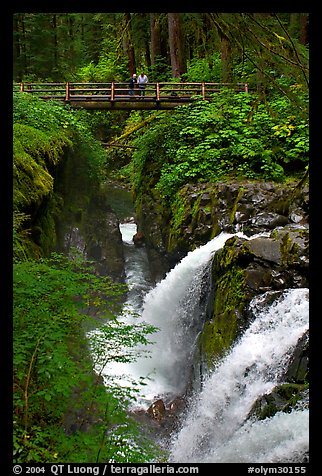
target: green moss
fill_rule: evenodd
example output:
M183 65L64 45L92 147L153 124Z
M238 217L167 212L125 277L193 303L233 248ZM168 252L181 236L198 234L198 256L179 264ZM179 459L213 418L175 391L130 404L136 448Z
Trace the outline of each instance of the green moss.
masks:
M230 215L230 224L233 224L235 219L235 215L239 201L241 198L244 192L244 187L242 186L238 189L238 193L236 198L233 204L232 209Z
M171 209L172 219L171 217L168 245L168 250L171 252L177 249L185 250L187 251L190 245L187 242L187 232L191 237L190 242L197 246L215 237L220 233L220 229L217 218L213 212L217 199L216 194L213 193L213 187L201 186L203 187L196 187L192 190L190 185L184 185L177 193L171 205ZM205 194L209 195L209 202L203 203L203 198Z
M217 281L216 285L213 312L211 321L206 322L200 338L201 351L204 356L209 367L228 350L236 338L239 326L238 317L242 312L246 304L247 300L244 289L245 285L245 279L244 272L236 267L234 267L227 272Z
M36 258L46 254L54 248L56 242L55 223L54 218L58 211L58 203L53 192L54 186L54 179L47 169L47 162L57 164L64 145L64 140L58 146L49 135L30 126L22 124L14 124L13 156L13 199L14 209L19 213L27 209L33 214L28 223L30 227L29 231L20 230L20 238L17 237L16 244L18 244L17 255Z
M210 321L206 322L200 337L200 350L210 368L231 346L235 340L242 323L240 318L250 298L246 281L246 274L245 267L248 261L252 259L251 254L241 239L235 236L227 240L223 248L216 252L213 260L212 269L213 281L215 285L212 317Z
M48 195L53 189L53 178L44 167L40 164L28 153L24 149L19 139L14 141L13 160L14 164L13 173L14 208L19 208L21 209L34 203L39 203L45 195Z
M169 252L171 252L178 248L178 247L183 240L185 234L183 230L190 224L191 220L191 208L190 204L188 200L187 192L187 188L185 187L178 192L174 201L171 207L172 218L170 223L168 243L167 247Z
M275 387L271 393L262 397L261 401L256 402L255 406L253 410L256 417L260 420L271 417L279 411L290 412L297 402L301 400L301 395L304 390L308 388L308 384L302 384L284 383Z
M26 152L34 157L37 161L43 165L47 162L56 165L61 159L63 150L66 145L70 146L73 144L62 131L58 132L45 132L25 124L17 123L13 125L14 142L17 140L23 142L23 147Z
M31 217L18 228L14 229L14 241L16 248L15 258L26 256L35 258L46 254L54 248L56 242L55 219L61 210L58 195L65 196L66 192L76 197L79 203L78 208L82 209L90 192L97 186L102 177L102 166L106 158L106 154L100 144L94 137L85 115L67 110L63 107L43 101L37 98L32 98L28 95L19 94L14 97L13 156L13 201L14 211L19 214L23 213ZM64 180L64 172L67 167L72 178L68 185ZM86 178L80 187L78 179L81 176ZM70 156L74 157L75 161L67 161ZM63 168L57 166L64 160Z
M216 361L225 354L225 353L229 348L235 337L236 325L236 317L232 312L228 312L223 315L217 316L216 320L209 321L205 323L202 334L200 338L200 347L203 357L206 361L208 367L211 368Z
M274 230L271 235L272 238L279 239L280 245L281 265L286 266L290 266L295 264L299 262L300 252L301 254L299 245L296 240L299 238L307 241L306 247L308 252L308 230L294 230L291 232L285 232L278 230Z
M38 222L39 232L39 245L44 255L48 255L56 246L57 235L56 234L56 225L55 220L57 216L61 213L63 201L57 194L52 194Z
M308 385L306 384L285 383L280 385L275 389L276 393L287 400L289 404L294 404L299 399L299 395L304 389L308 388Z
M289 233L286 233L283 237L280 243L281 261L281 265L287 266L288 262L289 263L291 251L293 248L293 243L289 235Z
M247 246L247 241L243 242L239 237L235 236L230 238L225 242L225 246L220 250L216 254L213 263L213 271L215 275L221 275L237 263L240 265L245 264L252 259L252 254Z

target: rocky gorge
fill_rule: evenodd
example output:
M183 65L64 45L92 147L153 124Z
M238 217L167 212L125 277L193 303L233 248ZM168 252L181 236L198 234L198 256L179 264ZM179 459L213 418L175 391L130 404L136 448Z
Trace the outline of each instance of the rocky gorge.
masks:
M268 305L277 300L285 289L309 288L309 190L305 183L300 189L296 183L284 184L251 181L241 183L234 181L214 184L187 185L180 190L175 205L170 208L165 206L153 190L135 202L135 207L122 214L116 211L119 194L125 192L122 184L110 183L91 199L87 211L80 217L74 216L74 222L65 237L71 237L69 245L76 242L70 235L84 236L78 244L86 256L96 261L98 274L108 274L118 281L124 281L125 265L120 223L129 220L136 221L138 231L133 237L134 246L146 249L154 282L160 282L165 276L185 255L223 232L234 234L241 230L246 237L234 235L225 242L224 246L213 255L209 274L205 279L203 290L200 296L196 296L205 310L205 316L199 324L198 338L193 360L187 372L188 377L185 389L177 395L158 395L147 409L138 409L133 412L134 417L143 427L145 432L158 442L179 428L182 416L188 411L187 404L193 391L202 386L203 379L227 353L252 322L253 316L249 306L254 297L263 295L263 306ZM288 413L301 402L308 407L309 349L309 331L297 343L280 383L269 392L260 396L253 405L249 417L255 416L259 420L268 418L280 411Z
M241 183L233 181L215 184L187 185L180 190L175 207L170 210L162 207L162 203L152 194L141 198L137 207L137 219L141 245L143 240L150 258L156 279L160 276L160 261L170 267L188 252L222 232L234 232L241 229L246 236L261 234L250 241L236 236L227 240L223 248L214 255L211 265L211 291L203 297L206 310L206 317L198 338L198 348L185 395L179 395L173 400L157 399L146 412L146 417L167 431L176 425L178 415L184 407L185 397L194 385L192 381L215 366L219 359L223 357L251 322L252 316L249 310L249 302L256 296L263 295L269 304L279 297L282 291L289 288L309 288L309 203L308 186L296 187L296 183L282 184L249 181ZM307 399L309 367L309 339L307 331L298 343L283 377L283 382L266 395L258 399L252 411L259 418L265 418L281 410L287 412L301 399Z

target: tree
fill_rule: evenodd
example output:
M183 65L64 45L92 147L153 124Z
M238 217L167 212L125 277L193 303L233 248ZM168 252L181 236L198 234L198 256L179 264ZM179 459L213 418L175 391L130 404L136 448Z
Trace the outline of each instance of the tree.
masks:
M264 94L269 90L278 89L288 95L290 83L307 84L308 66L308 25L309 17L307 13L137 13L14 13L14 80L45 80L69 81L117 78L124 81L129 73L142 68L146 70L150 81L159 80L167 81L171 75L176 79L185 73L187 79L192 64L194 79L205 77L225 82L244 81L249 83L250 88L260 90ZM97 66L100 74L93 73ZM91 73L83 75L83 69Z
M160 13L150 13L150 26L151 48L151 64L155 66L156 58L161 55L161 42L160 17Z
M222 81L228 83L232 81L232 46L233 42L230 36L229 19L229 15L220 13L209 13L208 15L215 26L217 30L220 40L220 46L221 62L222 66L221 70L222 72L221 77Z
M136 68L135 53L134 47L132 39L131 22L131 13L126 12L128 13L124 13L123 22L123 29L124 27L123 34L123 50L128 57L128 66L130 74L131 75L136 72Z
M181 25L181 18L180 13L168 13L169 44L170 50L170 55L172 71L172 76L179 78L182 74L186 72L186 64L184 54L184 49L182 32Z
M290 13L289 26L289 32L291 36L293 36L299 40L302 45L307 45L309 41L308 34L308 29L309 17L307 13Z
M15 78L18 78L18 81L21 81L24 73L26 70L26 57L24 36L25 36L24 18L24 14L16 14L13 18L13 73Z

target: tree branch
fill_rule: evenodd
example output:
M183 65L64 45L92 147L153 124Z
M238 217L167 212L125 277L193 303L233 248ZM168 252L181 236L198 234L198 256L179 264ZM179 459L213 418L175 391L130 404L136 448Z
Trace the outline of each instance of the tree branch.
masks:
M36 354L37 354L41 338L42 337L39 337L34 351L32 355L28 370L26 381L26 383L24 393L25 406L24 419L24 439L26 442L28 425L29 401L29 395L28 391L31 378L31 373L34 362L36 358Z
M145 120L134 126L128 131L115 139L110 143L108 145L110 146L119 145L118 142L122 139L126 138L127 137L138 130L146 125L159 116L159 114L158 112L149 117Z

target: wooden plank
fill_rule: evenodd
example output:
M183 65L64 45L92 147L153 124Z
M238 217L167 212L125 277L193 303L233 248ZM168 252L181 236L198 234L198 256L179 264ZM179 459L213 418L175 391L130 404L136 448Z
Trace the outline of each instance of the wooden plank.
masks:
M75 108L81 108L91 110L102 110L106 109L111 110L169 110L173 109L186 102L192 102L190 101L175 101L171 102L167 101L166 102L148 101L75 101L71 98L68 102L69 105Z

